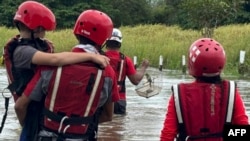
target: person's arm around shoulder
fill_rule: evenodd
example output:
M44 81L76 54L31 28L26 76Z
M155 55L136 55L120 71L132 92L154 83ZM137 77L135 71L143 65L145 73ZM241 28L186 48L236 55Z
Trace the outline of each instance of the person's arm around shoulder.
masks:
M149 61L145 59L144 59L140 67L136 72L135 74L129 75L128 76L129 79L132 84L137 85L139 84L143 77L145 73L147 68L148 68L149 65Z
M32 59L32 63L34 64L41 65L60 66L77 63L88 61L92 61L96 63L101 65L102 67L106 67L109 63L109 58L103 55L88 53L79 53L69 52L51 53L46 53L39 51L37 51L34 55Z

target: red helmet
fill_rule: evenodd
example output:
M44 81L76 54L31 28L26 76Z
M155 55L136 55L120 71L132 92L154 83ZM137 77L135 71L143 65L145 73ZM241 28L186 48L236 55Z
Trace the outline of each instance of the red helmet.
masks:
M14 21L22 22L24 24L29 28L32 30L40 26L44 28L46 30L54 30L56 26L56 20L54 15L52 11L44 5L35 1L25 1L19 6L14 17Z
M200 76L205 76L210 77L220 75L220 74L224 67L226 60L226 58L225 53L223 47L220 43L213 39L209 38L202 38L197 40L190 46L189 50L188 65L189 74L195 77Z
M74 34L83 36L93 41L98 45L103 45L107 39L108 39L111 37L113 28L113 24L111 18L106 14L100 11L96 10L86 10L80 14L75 24L74 29Z

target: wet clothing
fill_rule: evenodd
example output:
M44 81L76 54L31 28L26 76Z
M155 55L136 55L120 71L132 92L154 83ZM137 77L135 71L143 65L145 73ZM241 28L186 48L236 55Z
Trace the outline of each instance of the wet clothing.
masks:
M197 82L189 83L179 84L179 93L173 93L169 100L167 112L163 128L160 137L161 141L172 141L176 138L177 134L182 134L182 131L185 131L187 136L193 136L204 135L208 135L209 137L204 139L207 141L223 141L221 134L223 131L223 127L226 123L225 118L229 109L227 109L229 104L227 103L230 101L228 97L229 95L228 93L230 88L226 80L221 84L214 84ZM236 87L234 95L234 101L230 104L234 106L233 107L231 120L231 124L248 125L248 119L242 99ZM204 137L200 139L195 139L198 141L203 141ZM183 119L182 125L177 123L181 123L180 119ZM180 118L179 113L181 113L183 118ZM179 99L175 96L173 95L178 95ZM180 111L178 105L180 105ZM210 137L214 135L217 136ZM179 102L179 104L176 103Z
M126 83L125 85L126 76L132 75L136 74L136 70L132 61L128 56L126 56L120 52L118 51L113 50L109 50L105 52L105 55L110 58L110 63L112 67L116 73L116 77L117 77L119 91L120 99L122 99L115 103L114 112L116 114L125 114L126 112ZM123 64L122 62L123 60Z
M118 101L119 97L115 75L115 73L109 65L104 69L100 69L99 65L91 62L85 62L61 67L39 67L35 75L23 93L33 101L41 101L45 96L45 103L43 129L38 135L43 138L71 139L73 141L82 141L90 139L88 133L93 132L89 130L89 125L93 124L100 115L95 113L108 101ZM95 47L88 45L78 45L76 50L83 52L86 50L94 53L96 52L90 51Z

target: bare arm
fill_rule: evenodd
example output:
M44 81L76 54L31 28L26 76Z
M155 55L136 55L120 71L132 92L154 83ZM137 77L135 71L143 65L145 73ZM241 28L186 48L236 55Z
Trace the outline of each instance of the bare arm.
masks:
M138 85L142 79L145 73L147 68L148 68L149 64L149 61L147 60L143 60L143 61L140 68L137 70L136 74L132 75L129 75L128 77L131 83L135 85Z
M26 115L28 105L30 102L29 98L23 94L22 95L22 96L18 98L15 104L15 111L18 119L21 126L23 126L25 117Z
M106 67L109 63L109 58L103 55L94 54L88 53L83 53L65 52L56 53L50 54L52 53L46 53L39 51L37 51L34 55L32 59L32 63L39 65L47 65L56 66L60 66L77 63L88 61L92 61L96 63L101 65L102 67Z
M102 123L103 122L112 121L113 114L114 104L110 99L110 102L106 102L104 105L103 110L99 118L99 122Z

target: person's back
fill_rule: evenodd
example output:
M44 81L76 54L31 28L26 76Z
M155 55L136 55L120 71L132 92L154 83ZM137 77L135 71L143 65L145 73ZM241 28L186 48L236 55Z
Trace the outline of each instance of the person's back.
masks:
M114 86L110 85L111 84L115 85L114 80L111 80L115 79L114 74L112 68L108 67L105 69L100 69L99 65L90 62L86 63L82 63L55 68L56 67L44 68L40 69L40 75L35 75L34 82L35 78L39 78L42 82L41 85L48 88L43 90L48 92L47 96L46 94L44 116L45 114L44 125L44 129L40 132L39 136L43 138L52 133L57 136L50 136L53 138L58 137L56 138L84 139L88 139L89 137L87 133L88 129L88 124L92 123L99 115L95 115L97 108L104 106L107 102L112 100L111 98L117 99L118 98L111 94L112 90L110 89ZM29 88L35 88L29 86L25 92L27 93L36 93L36 91L31 91L29 92Z
M196 41L190 46L189 53L188 64L189 74L195 78L195 82L177 84L172 86L172 95L169 101L166 117L163 128L161 132L161 141L173 141L175 137L181 141L188 141L192 140L203 141L222 141L224 125L228 124L243 125L249 124L243 102L234 81L223 80L220 75L226 62L226 56L223 47L215 40L208 38L203 38Z
M123 115L126 114L126 104L127 106L126 97L126 77L128 77L128 78L132 84L137 85L142 79L147 68L149 64L147 60L144 60L140 69L141 70L136 70L133 63L131 58L120 52L120 50L122 43L122 34L120 30L116 28L114 28L112 34L112 36L107 40L106 44L106 48L105 55L109 57L110 59L110 64L116 73L117 80L120 98L120 100L119 101L115 103L114 112L115 114L119 114Z

